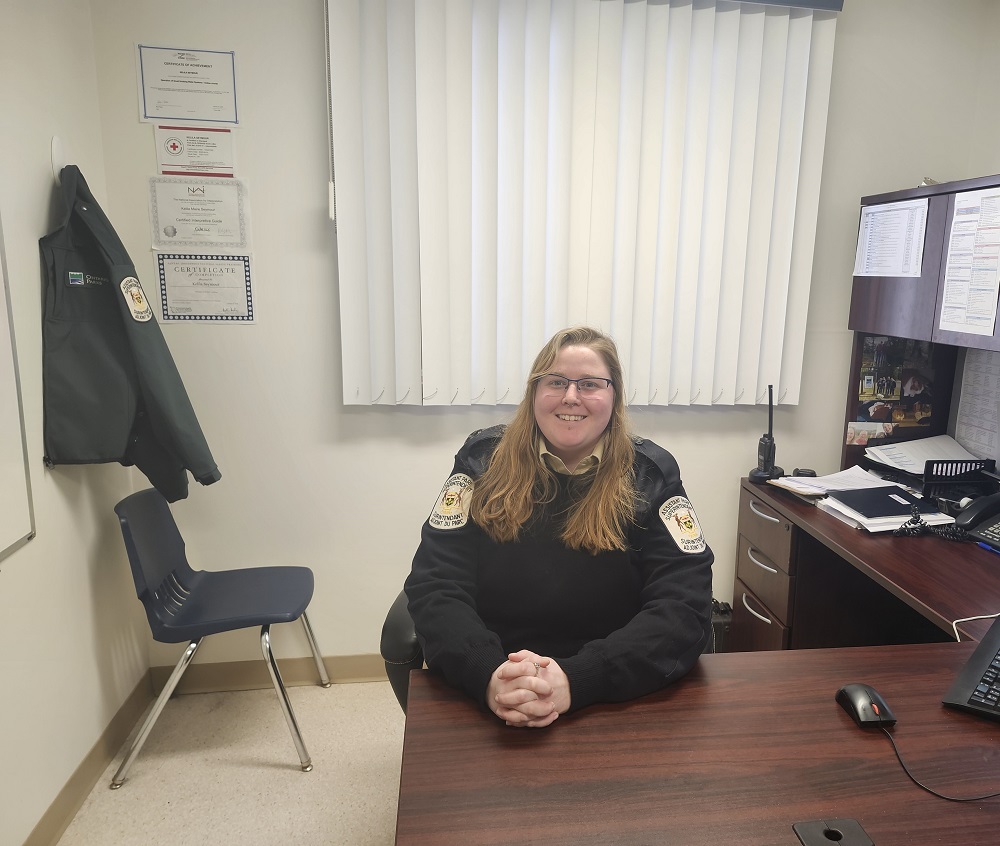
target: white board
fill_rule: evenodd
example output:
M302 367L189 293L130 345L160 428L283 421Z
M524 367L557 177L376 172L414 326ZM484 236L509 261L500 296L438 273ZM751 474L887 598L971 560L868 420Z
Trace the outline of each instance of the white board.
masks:
M0 317L0 559L5 558L34 536L34 520L28 471L26 441L23 418L18 371L3 241L2 223L0 225Z

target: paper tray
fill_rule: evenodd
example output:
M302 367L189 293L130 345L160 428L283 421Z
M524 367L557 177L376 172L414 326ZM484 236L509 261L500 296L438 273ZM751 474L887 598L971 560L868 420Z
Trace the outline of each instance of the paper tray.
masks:
M923 476L905 472L874 461L866 456L861 463L879 471L883 478L904 483L920 493L925 499L942 499L957 501L964 497L975 497L996 492L1000 487L996 478L989 475L996 472L995 460L989 459L961 460L926 460Z

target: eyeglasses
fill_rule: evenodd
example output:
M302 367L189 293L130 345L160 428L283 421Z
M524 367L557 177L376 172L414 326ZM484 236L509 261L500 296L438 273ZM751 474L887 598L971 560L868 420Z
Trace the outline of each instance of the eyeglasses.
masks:
M539 378L539 384L546 393L553 394L562 394L567 391L570 383L574 383L579 393L586 396L594 395L613 386L613 382L609 379L600 377L584 377L577 379L572 379L556 374L545 374Z

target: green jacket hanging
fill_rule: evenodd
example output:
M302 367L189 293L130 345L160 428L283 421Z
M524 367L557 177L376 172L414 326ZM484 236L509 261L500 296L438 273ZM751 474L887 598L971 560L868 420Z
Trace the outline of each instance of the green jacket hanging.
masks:
M221 478L181 379L127 251L75 165L68 165L59 173L64 210L59 226L39 241L45 274L43 329L44 455L47 465L116 462L140 469L169 502L188 496L187 470L205 486Z

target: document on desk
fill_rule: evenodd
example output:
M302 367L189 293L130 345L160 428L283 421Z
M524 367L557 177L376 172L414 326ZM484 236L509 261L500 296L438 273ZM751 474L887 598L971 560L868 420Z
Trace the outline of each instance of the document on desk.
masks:
M870 447L865 450L865 456L877 462L916 475L923 475L925 462L929 460L977 460L976 456L972 455L953 438L946 435L936 436L877 447Z
M856 490L889 486L896 486L896 483L884 480L856 465L846 470L824 476L814 477L785 477L769 480L769 483L805 497L823 497L830 491Z
M911 514L888 516L870 517L843 502L832 495L817 501L817 507L851 526L873 533L891 531L898 528L911 519ZM932 526L954 523L954 518L939 511L920 512L920 519L926 524ZM904 497L906 493L903 488L897 486L897 492L894 496ZM841 496L845 492L836 492Z

